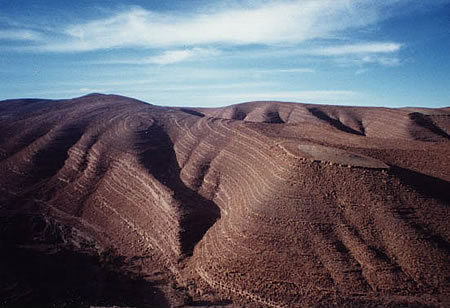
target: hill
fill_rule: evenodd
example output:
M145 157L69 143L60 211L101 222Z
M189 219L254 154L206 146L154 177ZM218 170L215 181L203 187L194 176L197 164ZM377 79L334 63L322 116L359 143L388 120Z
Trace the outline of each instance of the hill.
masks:
M87 305L173 306L242 305L258 307L403 307L408 305L422 307L443 307L450 304L450 212L450 109L350 107L273 102L252 102L220 108L181 108L156 106L122 96L93 94L69 100L24 99L0 101L0 273L5 278L0 283L0 300L7 306L28 304Z

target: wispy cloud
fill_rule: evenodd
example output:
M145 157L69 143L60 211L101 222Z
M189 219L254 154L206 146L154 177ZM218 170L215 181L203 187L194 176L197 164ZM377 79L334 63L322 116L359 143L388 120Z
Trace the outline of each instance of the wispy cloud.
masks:
M210 52L207 50L199 48L193 48L195 49L175 50L171 50L167 51L160 55L148 58L146 61L147 63L162 64L162 65L166 64L170 64L179 62L184 61L200 56L201 54L206 55Z
M398 55L399 51L404 47L404 44L393 42L366 42L364 43L360 43L325 47L311 50L310 53L317 56L331 57L338 64L344 66L361 66L369 64L374 64L391 67L400 65L402 61L400 59Z
M355 60L362 64L369 63L379 64L385 66L397 66L401 64L402 62L398 57L394 56L388 57L376 55L366 55L359 60Z
M161 64L159 65L171 64L184 61L203 60L206 58L219 55L220 53L219 49L209 48L191 48L193 49L174 50L170 50L166 51L159 55L157 55L144 59L140 61L136 61L137 64L147 64L145 63L154 64Z
M9 30L0 30L0 40L4 40L23 41L39 41L43 40L43 35L38 32L30 30L18 29L11 29Z
M103 92L103 89L95 88L81 88L77 91L80 93L86 93L84 94L94 93L94 92L96 93Z
M394 42L370 42L368 43L363 43L351 44L335 46L325 47L311 50L311 53L316 55L333 56L370 54L389 53L400 51L402 44Z
M341 35L343 31L361 28L375 23L384 18L386 9L403 0L389 0L378 2L359 0L298 0L294 1L264 1L259 5L244 5L231 7L200 13L161 13L134 6L109 17L76 24L62 25L63 39L52 38L41 46L41 50L60 52L77 51L85 51L112 48L138 47L153 48L171 48L183 46L201 46L214 44L243 45L255 44L272 45L294 45L308 40L333 38Z
M292 50L287 52L290 56L296 55L303 56L308 56L320 59L330 59L335 63L341 66L360 66L368 64L375 64L385 66L399 66L402 62L399 57L399 53L405 46L405 44L394 42L387 42L371 41L369 42L361 42L350 44L327 45L325 46L310 48L301 48L296 50Z
M378 2L362 0L285 0L281 1L242 1L232 6L223 5L218 9L185 13L175 12L157 12L138 7L128 7L108 17L72 24L62 24L52 31L43 29L41 34L30 25L28 29L0 30L0 40L33 41L33 47L13 45L5 47L14 50L23 50L47 52L80 52L96 50L126 48L147 49L152 56L138 59L105 60L103 64L146 64L165 65L188 61L197 61L211 58L220 54L227 58L242 46L264 46L273 51L278 58L285 49L292 50L299 55L328 58L340 65L359 65L374 64L386 66L395 66L402 63L396 54L405 46L397 42L373 42L369 41L349 44L335 45L343 41L335 38L345 37L347 41L351 41L350 32L375 24L388 16L388 9L394 8L400 3L405 3L412 0L387 0ZM308 68L264 70L259 73L310 73L316 70ZM243 58L252 57L252 52L236 52ZM319 42L326 46L320 47Z
M256 73L315 73L316 71L315 69L309 68L293 68L291 69L275 69L261 70L257 70Z

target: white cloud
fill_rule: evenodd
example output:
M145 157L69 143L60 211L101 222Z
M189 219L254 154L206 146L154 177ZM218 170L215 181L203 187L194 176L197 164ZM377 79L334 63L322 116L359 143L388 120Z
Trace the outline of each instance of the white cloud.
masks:
M361 62L366 63L372 63L379 64L385 66L397 66L401 64L401 60L397 57L387 57L381 56L365 55L361 60Z
M255 72L260 73L314 73L317 71L311 68L293 68L291 69L276 69L262 70L258 70Z
M30 30L16 29L11 29L9 30L0 30L0 40L7 40L28 41L39 41L43 39L43 36L38 32Z
M326 47L312 50L311 53L317 55L332 56L351 55L364 54L385 53L389 53L396 52L400 50L403 45L398 43L392 42L370 42L368 43L364 43L352 44L336 46Z
M221 51L215 48L200 48L196 47L196 48L189 49L167 50L159 54L148 57L142 58L120 59L105 60L97 61L93 61L92 64L129 64L133 65L152 64L156 64L163 65L170 64L187 61L201 61L207 59L211 57L220 55Z
M401 64L401 60L398 56L398 52L404 47L404 44L393 42L378 42L369 42L349 44L342 45L328 46L301 51L301 53L312 56L327 57L332 58L333 61L339 65L344 66L355 66L353 65L361 66L367 64L376 64L384 66L397 66Z
M165 52L161 55L152 57L148 59L144 62L150 63L159 64L167 64L179 62L184 61L188 59L193 57L193 51L191 50L170 50L172 51L167 51Z
M77 91L81 93L99 93L104 91L102 89L92 88L81 88Z
M353 65L376 64L386 66L396 66L402 62L396 55L405 45L395 42L369 42L320 47L314 40L325 42L335 41L341 36L351 39L351 31L375 24L388 16L387 10L394 8L399 3L405 4L411 0L387 0L378 2L363 0L307 0L251 1L247 0L233 6L224 5L214 10L184 13L172 11L166 12L150 11L140 7L129 7L109 17L75 24L67 24L51 31L45 30L41 33L29 30L10 30L0 31L0 39L36 41L34 47L24 46L7 46L11 50L18 50L62 52L75 52L117 48L145 48L152 49L152 54L159 49L161 53L150 57L139 59L130 59L104 60L104 64L155 64L164 65L186 61L198 61L221 54L228 58L234 54L243 58L253 57L260 52L279 57L290 53L303 56L324 57L332 57L333 61L341 65ZM308 68L264 70L259 73L310 73L315 71ZM256 44L259 48L240 51L236 48L227 49L231 46L253 46ZM313 41L314 45L319 47L309 48L305 41ZM266 52L260 45L268 47Z
M220 51L216 49L204 48L194 48L192 49L177 50L173 50L165 51L163 54L151 57L144 60L144 63L160 64L164 65L165 64L170 64L183 61L190 60L194 60L203 59L212 56L220 55Z
M380 2L361 0L303 0L289 1L263 1L261 5L246 6L228 8L202 13L159 13L136 7L130 8L111 17L62 27L66 37L65 41L55 40L50 41L41 49L49 51L83 51L110 48L137 47L155 48L183 46L194 46L210 44L227 44L231 45L260 44L270 45L285 44L294 45L311 39L335 37L343 31L363 27L375 23L384 17L384 10L400 0L388 0Z
M344 67L350 67L352 66L363 67L370 64L374 64L389 67L393 67L401 65L403 63L401 59L395 55L383 56L375 54L377 55L360 55L354 56L350 55L350 56L347 55L339 57L333 57L332 60L338 65Z

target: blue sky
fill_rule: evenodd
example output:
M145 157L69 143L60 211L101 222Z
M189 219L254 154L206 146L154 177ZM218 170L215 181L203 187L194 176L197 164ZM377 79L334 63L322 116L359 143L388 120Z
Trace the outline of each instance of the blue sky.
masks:
M91 0L68 1L52 0L31 1L27 0L0 0L0 99L29 97L52 98L72 98L95 92L121 94L159 105L180 106L222 106L240 102L259 100L272 100L327 104L399 107L410 106L439 107L450 106L450 0L385 0L381 1L361 0L237 0L223 1L207 0L125 1Z

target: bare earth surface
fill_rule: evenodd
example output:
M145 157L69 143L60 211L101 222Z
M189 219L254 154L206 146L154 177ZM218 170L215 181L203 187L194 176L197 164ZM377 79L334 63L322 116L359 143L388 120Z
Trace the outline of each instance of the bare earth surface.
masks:
M254 102L213 109L159 107L121 96L93 94L80 98L56 101L32 99L1 101L0 109L0 306L11 307L28 305L47 307L443 307L450 307L450 108L434 109L407 108L399 109L326 106L275 102Z

